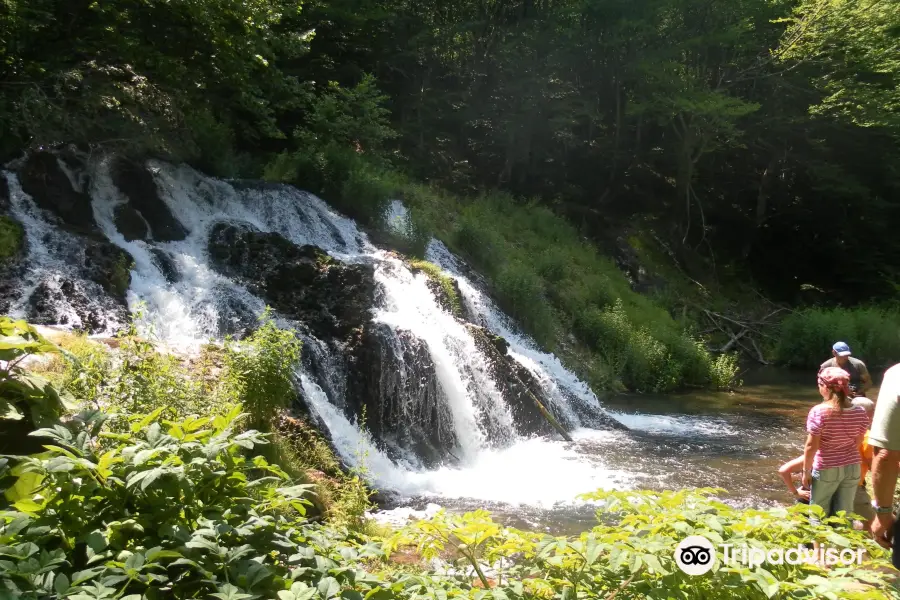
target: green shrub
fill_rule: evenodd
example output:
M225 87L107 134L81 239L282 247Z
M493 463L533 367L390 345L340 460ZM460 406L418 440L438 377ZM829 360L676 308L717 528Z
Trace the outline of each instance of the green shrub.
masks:
M7 261L19 254L22 248L24 240L24 233L20 224L15 220L10 217L4 215L0 215L0 261Z
M855 356L863 360L870 369L884 368L900 361L900 310L874 307L853 308L812 308L792 313L782 321L775 346L775 360L787 366L814 369L831 356L831 346L838 340L847 342L851 347Z
M387 542L389 552L413 544L426 560L450 556L462 571L491 589L493 597L561 599L571 598L644 599L727 600L777 598L782 599L840 598L871 599L900 598L900 592L887 583L891 576L874 570L886 567L888 554L861 531L854 531L837 519L828 519L836 528L810 526L807 506L761 510L736 510L717 500L710 489L673 492L597 492L584 497L602 504L596 515L600 524L577 537L556 537L504 527L493 521L485 510L456 516L440 513L433 519L418 521L394 534ZM753 566L736 562L725 566L722 544L761 550L792 549L815 540L837 549L863 549L874 559L859 567L826 568L810 563ZM676 549L681 540L692 535L705 536L716 547L717 561L708 575L696 576L686 575L675 563ZM494 585L485 573L490 565Z
M160 409L149 415L130 415L126 434L111 435L104 430L102 413L80 414L68 428L59 425L40 433L57 444L41 455L0 459L0 477L14 479L5 496L10 505L0 521L3 560L0 564L0 598L206 598L299 597L303 588L320 585L319 590L365 585L353 570L335 574L330 567L363 553L342 543L340 535L304 523L309 486L293 485L279 467L249 453L267 442L259 431L241 431L239 409L215 418L204 417L172 422L159 421Z
M241 343L226 339L225 350L225 374L223 378L223 393L246 408L250 413L253 426L268 430L272 419L277 415L279 410L288 407L296 397L294 385L294 371L300 359L302 345L293 331L277 327L268 308L260 318L261 325Z
M0 315L0 420L6 421L10 420L21 421L28 424L20 428L23 434L52 422L66 410L70 397L56 388L51 381L39 375L27 372L21 365L27 359L42 358L59 353L59 348L44 337L27 322Z

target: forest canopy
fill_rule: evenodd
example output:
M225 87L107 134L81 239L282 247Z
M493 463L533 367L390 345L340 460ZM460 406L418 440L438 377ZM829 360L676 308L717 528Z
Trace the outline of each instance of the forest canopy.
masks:
M600 243L627 229L652 230L689 272L695 263L756 281L775 299L801 301L805 289L820 290L819 300L844 303L887 297L895 291L900 244L890 227L896 221L900 180L900 7L897 0L444 0L363 2L359 0L279 0L115 1L7 0L0 9L0 151L8 159L28 148L64 141L183 159L220 176L259 176L286 153L301 153L320 171L333 170L337 154L391 168L464 195L495 187L526 200L537 198Z

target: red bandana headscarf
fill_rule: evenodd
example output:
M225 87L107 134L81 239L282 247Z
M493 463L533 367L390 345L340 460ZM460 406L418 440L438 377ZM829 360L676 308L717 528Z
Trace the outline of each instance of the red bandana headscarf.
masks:
M828 390L838 391L842 391L845 395L849 396L850 392L849 385L850 376L848 372L838 367L829 367L822 370L818 375L818 385L824 385Z

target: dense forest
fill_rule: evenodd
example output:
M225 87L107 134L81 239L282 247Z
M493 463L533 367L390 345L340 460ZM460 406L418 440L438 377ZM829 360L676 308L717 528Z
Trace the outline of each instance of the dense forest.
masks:
M493 0L473 2L254 1L152 2L125 0L110 3L42 1L4 3L0 39L3 55L0 94L3 152L8 158L25 147L61 141L147 149L179 156L224 175L257 175L274 153L299 151L321 166L331 150L354 148L373 161L387 161L408 173L463 193L494 186L524 198L537 197L599 239L617 223L646 223L689 264L697 259L757 280L774 298L797 301L805 284L850 302L893 294L898 245L889 225L897 220L898 164L900 11L895 0L832 1L820 0L642 0Z
M213 175L287 181L314 192L363 223L375 223L391 198L401 197L412 210L418 241L434 233L486 274L501 305L543 346L560 354L601 389L617 378L633 389L661 389L729 380L734 366L714 363L694 342L710 324L686 312L698 289L670 285L662 304L649 304L631 293L604 255L660 256L675 280L700 284L701 299L739 297L738 304L768 306L759 296L790 306L844 307L862 304L875 307L862 313L820 313L794 321L790 335L760 339L760 348L728 343L735 333L722 329L710 350L734 349L800 366L816 365L834 337L844 337L880 366L896 361L900 341L890 324L900 245L892 231L900 186L900 11L895 0L640 0L389 2L254 0L66 2L6 2L0 14L0 158L13 159L26 149L73 142L91 150L184 160ZM630 261L632 289L659 292L656 280ZM570 348L570 331L589 352ZM400 249L415 255L420 241Z

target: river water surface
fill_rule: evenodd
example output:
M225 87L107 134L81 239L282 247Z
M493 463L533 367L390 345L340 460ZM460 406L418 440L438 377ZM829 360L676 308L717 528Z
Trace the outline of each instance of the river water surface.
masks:
M457 512L486 507L497 519L512 526L561 534L582 531L595 524L594 507L573 498L571 502L539 502L541 487L559 481L558 473L542 473L542 465L555 471L561 467L558 456L545 462L540 456L554 453L549 445L564 446L576 478L588 464L610 475L602 487L618 489L647 489L656 490L705 487L725 488L722 500L736 507L764 507L790 504L793 500L776 472L782 463L801 454L805 436L805 419L810 408L819 401L813 373L764 368L744 373L744 387L732 393L701 391L672 395L628 394L604 398L603 402L610 414L632 429L628 432L616 431L576 430L573 443L543 441L529 468L528 484L536 489L529 502L494 502L464 498L442 499L411 499L404 505L421 509L430 501ZM596 478L568 482L566 486L584 493L600 487ZM493 483L482 474L484 487Z

